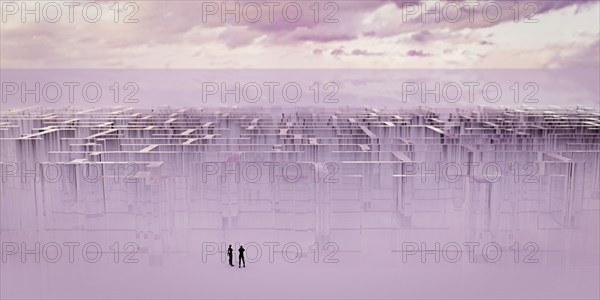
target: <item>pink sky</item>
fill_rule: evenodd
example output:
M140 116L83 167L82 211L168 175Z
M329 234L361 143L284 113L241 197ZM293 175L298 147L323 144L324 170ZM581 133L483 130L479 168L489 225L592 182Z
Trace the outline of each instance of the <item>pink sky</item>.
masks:
M119 2L119 14L115 23L114 1L101 2L102 17L94 24L82 18L83 2L74 8L74 21L69 23L68 7L60 2L28 2L26 8L33 9L36 3L40 4L41 20L36 24L34 15L27 15L24 23L21 2L2 1L1 46L0 63L2 68L254 68L262 69L299 68L468 68L521 68L530 69L599 67L600 4L596 1L521 1L519 7L520 13L515 22L515 7L512 1L497 1L487 8L487 20L483 16L486 2L438 2L442 18L437 22L433 14L422 20L423 7L415 6L413 1L272 1L271 8L262 1L255 2L262 14L258 18L252 1L230 1L223 5L215 1L157 1ZM233 9L239 4L240 22L231 14L223 22L221 15L223 8ZM296 8L300 7L302 14L295 23L282 17L284 7L288 8L286 16L294 17ZM55 3L63 12L57 23L47 22L55 16L55 7L47 3ZM461 9L463 17L451 23L444 15L453 17L457 7ZM496 7L502 7L502 16L493 21ZM425 2L425 9L436 9L435 2ZM127 16L138 23L123 23ZM87 15L95 15L91 8ZM525 17L535 10L533 17ZM319 13L315 20L317 5Z

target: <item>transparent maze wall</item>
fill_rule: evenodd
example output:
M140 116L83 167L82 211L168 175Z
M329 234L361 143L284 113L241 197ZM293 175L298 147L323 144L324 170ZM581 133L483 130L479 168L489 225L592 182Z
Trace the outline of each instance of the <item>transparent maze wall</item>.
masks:
M263 109L125 109L121 108L75 109L32 109L17 109L1 114L0 125L2 167L0 224L3 242L80 241L135 243L144 264L161 266L170 254L200 253L205 242L242 244L252 242L334 243L339 253L402 253L424 243L432 249L453 243L494 243L505 249L518 242L526 255L535 252L535 259L550 264L598 263L599 239L600 113L592 109L516 109L498 108L458 109L448 112L431 109ZM473 260L482 260L482 252L475 252Z

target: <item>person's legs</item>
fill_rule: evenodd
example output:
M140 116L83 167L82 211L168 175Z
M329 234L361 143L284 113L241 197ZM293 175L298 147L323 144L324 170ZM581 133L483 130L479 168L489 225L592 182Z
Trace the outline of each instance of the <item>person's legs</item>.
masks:
M245 259L242 255L241 259L243 263L244 268L245 266Z
M241 264L243 259L243 256L239 256L238 260L239 266L237 267L241 268Z

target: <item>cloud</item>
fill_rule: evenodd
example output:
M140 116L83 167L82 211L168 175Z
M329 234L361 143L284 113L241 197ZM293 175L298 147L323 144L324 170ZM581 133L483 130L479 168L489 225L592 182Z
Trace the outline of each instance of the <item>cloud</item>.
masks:
M406 54L407 56L414 57L426 57L432 55L421 50L409 50Z
M438 30L449 29L453 31L464 29L475 29L492 27L509 22L515 22L515 12L514 1L470 1L466 2L460 1L396 1L394 5L382 6L372 12L370 18L380 22L373 22L373 26L364 29L365 32L381 37L386 37L409 33L415 33L416 41L426 38L428 33ZM549 0L538 0L536 1L519 1L519 12L517 20L523 24L530 24L524 21L526 17L532 21L539 20L543 14L570 6L575 6L579 11L597 4L595 0ZM461 13L459 18L448 12L456 7L460 8ZM499 6L501 12L498 16L494 15ZM383 21L386 26L381 26Z
M432 35L430 31L428 30L422 30L412 35L412 40L422 43L426 42L431 35Z
M280 2L274 8L272 22L265 11L258 22L250 22L247 15L241 15L238 22L231 16L223 22L219 15L203 15L205 2L191 1L178 1L165 5L160 1L139 1L138 23L113 22L112 15L105 15L106 19L94 24L82 22L49 24L43 22L22 24L19 20L3 23L1 27L0 61L3 68L36 67L160 67L165 65L191 67L236 67L256 62L259 66L263 65L289 67L292 61L303 67L330 65L339 66L337 57L354 56L348 67L371 66L402 67L410 57L423 57L417 62L429 67L434 59L437 66L479 67L478 57L485 57L489 52L500 62L503 54L535 51L535 46L522 46L518 43L509 44L498 28L512 24L521 28L530 27L545 28L544 16L568 7L577 8L565 12L564 21L581 25L572 31L576 52L592 54L588 48L599 33L577 17L592 14L599 18L598 1L534 1L538 8L535 18L540 20L539 24L515 23L510 12L511 1L496 1L505 10L500 21L493 23L487 22L480 16L481 6L475 9L476 18L471 22L465 19L455 23L445 22L421 21L418 13L408 22L402 21L403 7L419 1L336 1L320 2L317 11L313 1L296 1L304 14L296 23L284 19L284 7L288 2ZM563 51L555 56L565 64L535 61L544 66L565 65L585 65L585 61L596 62L595 55L577 55ZM249 0L225 2L225 5L255 5ZM510 67L516 65L507 59L495 67ZM112 2L101 3L107 12ZM442 58L431 54L444 51ZM317 60L315 55L327 53ZM521 10L521 16L525 16L527 10ZM580 31L591 36L579 36ZM471 53L468 58L460 53ZM452 53L443 49L456 49Z
M381 53L376 53L370 52L366 50L360 49L354 49L351 53L351 55L356 56L379 56L384 55Z
M255 33L251 32L250 33L245 30L238 27L230 27L226 29L218 36L219 40L223 41L229 48L236 48L250 45L253 43L254 39L259 37L259 35Z
M340 49L336 49L332 50L330 54L333 56L340 56L345 54L345 51L343 49L339 48Z
M566 51L557 51L556 56L552 59L551 67L562 68L600 68L600 40L596 40L595 42L579 47L565 46ZM567 49L577 49L571 52L567 50ZM559 50L561 47L557 47Z

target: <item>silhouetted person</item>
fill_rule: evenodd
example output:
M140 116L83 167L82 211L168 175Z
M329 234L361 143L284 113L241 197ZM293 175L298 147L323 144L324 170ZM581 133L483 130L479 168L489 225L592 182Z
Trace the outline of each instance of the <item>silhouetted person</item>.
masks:
M231 245L229 245L228 251L227 253L229 261L229 265L233 267L234 266L233 263L233 250Z
M240 269L243 261L243 265L245 268L245 263L244 254L245 248L244 250L243 246L240 246L239 250L238 248L239 254L239 267Z

